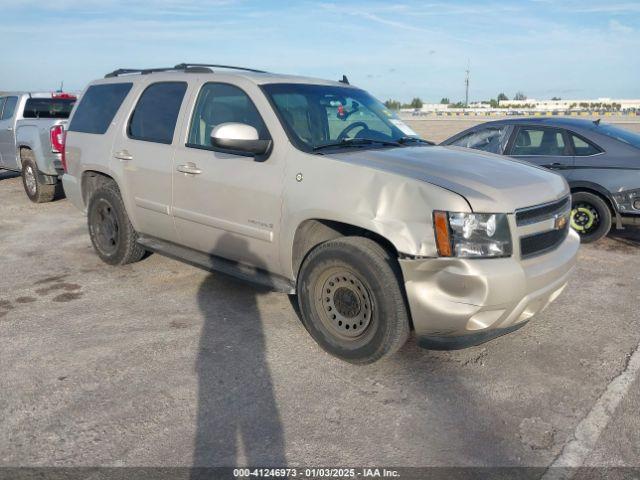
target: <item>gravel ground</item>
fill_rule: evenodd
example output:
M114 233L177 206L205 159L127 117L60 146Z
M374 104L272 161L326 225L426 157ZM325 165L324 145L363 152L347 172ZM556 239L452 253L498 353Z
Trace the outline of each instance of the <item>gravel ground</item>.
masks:
M23 192L20 177L0 171L0 426L0 466L70 466L283 465L506 466L593 465L640 466L640 400L639 369L640 231L629 231L581 248L578 267L563 295L546 311L517 332L481 346L455 352L435 352L419 349L412 340L393 358L362 368L343 363L322 352L304 330L287 296L268 292L220 275L213 275L155 254L127 267L108 267L92 252L84 217L64 199L41 205L31 204Z

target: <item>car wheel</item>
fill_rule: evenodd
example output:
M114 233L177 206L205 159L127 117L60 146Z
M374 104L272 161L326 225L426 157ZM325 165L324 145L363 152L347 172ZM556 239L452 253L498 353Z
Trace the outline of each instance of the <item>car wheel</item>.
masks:
M572 195L571 226L580 236L582 243L588 243L596 241L607 235L611 228L612 222L612 216L609 207L602 198L594 194L586 192L577 192Z
M23 149L21 152L22 166L22 176L23 186L28 197L33 203L44 203L52 201L55 196L56 186L44 183L40 181L36 162L32 150Z
M297 294L303 323L311 335L325 351L345 361L356 364L369 364L395 352L406 342L410 330L408 314L401 281L401 274L397 260L376 242L364 237L345 237L323 243L310 252L301 267L298 280Z
M113 182L108 182L97 189L90 198L88 209L88 224L90 237L94 248L99 257L106 263L113 265L122 265L139 261L146 253L144 248L137 243L137 235L128 217L117 185Z

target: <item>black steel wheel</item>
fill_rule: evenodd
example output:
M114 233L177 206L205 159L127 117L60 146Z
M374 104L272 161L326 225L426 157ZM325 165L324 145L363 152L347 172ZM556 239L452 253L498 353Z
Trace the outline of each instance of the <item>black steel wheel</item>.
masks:
M303 261L298 278L298 300L303 323L317 343L328 353L354 364L366 364L374 362L397 351L406 341L410 332L408 311L405 300L401 274L397 260L391 253L371 239L362 237L344 237L323 243L312 250Z
M105 262L112 265L121 265L138 261L143 257L146 252L137 242L137 235L129 219L117 186L114 182L110 181L97 189L90 198L88 209L88 225L90 237L94 248L99 257Z

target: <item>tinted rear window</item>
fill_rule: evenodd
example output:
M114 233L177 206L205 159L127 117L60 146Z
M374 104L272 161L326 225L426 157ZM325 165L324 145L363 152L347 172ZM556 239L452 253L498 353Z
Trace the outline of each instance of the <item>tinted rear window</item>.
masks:
M104 134L107 130L114 117L131 88L133 83L120 83L112 84L94 85L88 88L81 100L73 117L70 124L69 130L83 133Z
M640 149L640 134L636 133L608 124L601 124L593 129L598 132L621 141Z
M26 103L23 114L23 118L60 118L64 119L68 118L75 103L75 99L34 98L29 98Z
M187 86L185 82L162 82L150 85L141 96L130 119L128 133L131 138L146 141L171 144L179 112Z

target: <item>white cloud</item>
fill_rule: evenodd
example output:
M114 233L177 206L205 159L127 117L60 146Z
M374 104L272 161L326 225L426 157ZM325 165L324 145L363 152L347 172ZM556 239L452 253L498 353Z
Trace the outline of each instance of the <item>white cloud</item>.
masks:
M618 21L618 20L613 19L609 21L609 28L613 33L622 34L631 34L635 31L632 27L625 25Z

